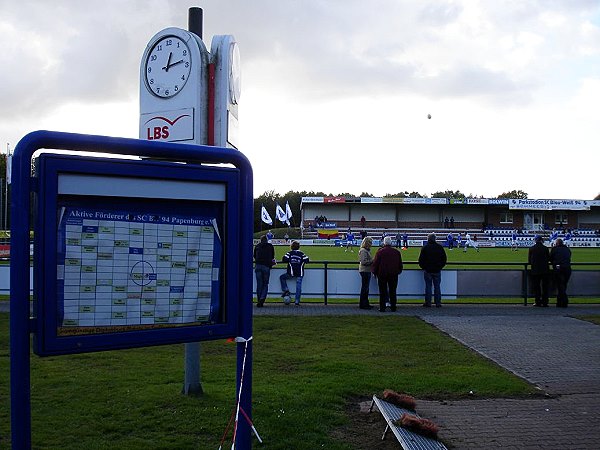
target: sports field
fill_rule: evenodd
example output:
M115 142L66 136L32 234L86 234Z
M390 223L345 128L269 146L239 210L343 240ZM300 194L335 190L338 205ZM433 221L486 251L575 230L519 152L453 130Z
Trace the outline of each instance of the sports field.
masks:
M473 266L464 263L495 263L509 268L512 263L526 264L528 256L528 249L524 247L515 252L509 248L481 248L479 252L471 248L465 252L461 249L446 250L448 258L448 268L464 268L491 267L489 266ZM304 246L300 249L308 255L312 262L342 262L347 263L358 261L358 247L354 247L351 251L341 247L323 246ZM575 265L575 270L600 270L600 248L572 248L572 261ZM404 263L408 263L406 269L419 267L415 264L409 264L418 262L420 247L411 247L401 252ZM277 260L281 261L282 256L290 249L286 246L275 246ZM577 263L597 263L593 265L576 266ZM374 256L378 248L373 246L370 253ZM348 264L341 264L340 267L353 267Z

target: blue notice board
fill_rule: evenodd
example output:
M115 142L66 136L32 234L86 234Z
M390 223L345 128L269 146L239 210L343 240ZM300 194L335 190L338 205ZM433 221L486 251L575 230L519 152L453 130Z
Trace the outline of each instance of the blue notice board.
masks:
M239 201L231 201L239 197L239 173L237 169L158 161L87 157L72 155L42 153L34 163L40 186L36 212L34 280L36 328L34 351L41 355L83 352L223 338L238 335L239 280L234 274L239 273L240 250L238 233Z
M251 416L252 354L252 222L253 215L252 169L248 159L239 151L223 148L42 131L27 134L16 146L12 162L10 313L11 432L13 449L31 448L30 338L33 333L34 351L41 356L88 352L235 337L237 342L237 389L240 406ZM250 427L242 420L237 434L239 448L250 448ZM33 314L30 309L30 232L34 229ZM95 152L93 157L82 152Z

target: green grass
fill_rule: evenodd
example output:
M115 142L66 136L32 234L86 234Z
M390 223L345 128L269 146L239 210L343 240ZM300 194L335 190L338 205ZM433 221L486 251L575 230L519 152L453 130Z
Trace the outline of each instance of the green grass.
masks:
M600 325L600 315L586 315L584 316L574 316L577 318L581 320L584 320L593 323L597 325Z
M523 264L527 262L528 250L523 248L515 252L508 248L481 248L479 253L470 248L466 253L461 249L447 250L448 262L447 269L454 269L467 268L471 269L482 268L496 268L500 267L518 269L523 266L507 266L502 263L518 263ZM304 246L300 248L313 261L353 262L357 264L358 254L358 248L354 248L352 252L345 252L343 248L327 246ZM572 248L572 263L596 263L599 265L574 267L578 270L600 270L600 249ZM402 251L402 257L407 269L418 268L417 263L421 248L411 247ZM279 262L283 255L289 250L289 246L275 246L276 257ZM486 262L499 264L492 266L475 266L465 265L464 262ZM355 268L351 264L331 264L330 267L340 267ZM371 251L373 257L378 248L374 247ZM309 267L318 267L323 265L310 264Z
M255 317L253 406L255 423L265 441L263 449L349 449L332 435L333 430L348 424L344 409L350 399L380 392L385 388L405 391L419 398L456 398L465 396L472 390L479 397L536 395L535 388L465 348L439 331L416 318L390 316L386 317ZM200 398L188 398L180 394L183 377L183 346L179 345L45 358L32 356L32 409L33 449L148 449L216 449L234 403L236 353L234 345L219 341L202 343L202 380L206 394ZM9 448L8 351L0 352L0 448ZM8 348L8 316L0 313L0 348Z

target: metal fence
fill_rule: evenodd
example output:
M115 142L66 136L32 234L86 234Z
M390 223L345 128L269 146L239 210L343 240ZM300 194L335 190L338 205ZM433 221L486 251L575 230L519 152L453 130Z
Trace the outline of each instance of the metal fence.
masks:
M442 272L442 296L446 299L467 298L522 298L525 306L533 295L528 275L531 266L527 263L461 262L448 264ZM307 264L302 286L302 295L323 297L325 305L330 298L358 298L360 290L360 277L356 268L358 263L349 261L312 261ZM573 273L568 286L569 297L597 297L600 304L600 263L572 263ZM422 273L416 261L404 261L404 272L400 275L397 294L401 298L409 298L422 299L424 294L424 283ZM269 297L280 296L279 283L279 275L285 272L285 268L272 269ZM370 296L378 295L377 284L372 276L370 288ZM550 295L555 297L555 286L550 275ZM294 282L288 282L290 292L294 292Z

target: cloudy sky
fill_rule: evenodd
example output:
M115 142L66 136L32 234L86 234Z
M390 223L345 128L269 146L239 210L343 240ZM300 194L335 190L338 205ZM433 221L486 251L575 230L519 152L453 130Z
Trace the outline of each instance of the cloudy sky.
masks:
M240 45L242 65L242 94L240 104L241 149L254 165L255 196L265 191L312 190L335 194L368 192L378 196L409 190L425 194L448 189L489 197L514 189L524 190L532 198L592 199L600 190L600 0L255 0L209 0L194 2L174 0L52 0L0 0L0 39L4 46L0 66L0 140L3 152L30 131L41 129L137 138L139 114L139 64L147 42L157 31L171 26L186 28L189 6L204 8L204 40L209 49L213 34L233 34Z

